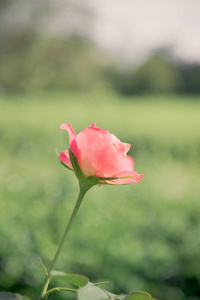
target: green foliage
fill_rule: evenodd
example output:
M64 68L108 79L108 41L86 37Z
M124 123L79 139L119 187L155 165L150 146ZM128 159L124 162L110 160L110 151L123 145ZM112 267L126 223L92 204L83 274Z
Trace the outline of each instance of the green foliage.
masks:
M156 54L151 57L135 71L134 67L130 70L125 69L124 71L118 72L111 74L110 79L112 80L112 84L117 91L122 94L129 95L144 93L152 94L171 93L177 92L180 84L181 84L181 78L177 67L175 63L171 61L166 60L161 56Z
M183 83L179 88L179 92L181 92L187 94L199 94L200 92L200 65L198 64L191 64L187 63L189 64L183 64L180 68L180 74L182 78L183 82Z
M142 65L137 68L133 65L134 66L128 68L124 66L122 70L118 65L111 68L107 71L107 76L108 80L113 88L115 90L120 94L128 96L132 95L143 94L190 94L199 94L200 90L199 85L200 87L200 65L198 64L181 63L176 61L174 58L170 57L170 52L165 53L165 51L159 51L152 54Z
M138 291L132 291L128 294L126 295L124 294L118 295L111 293L108 291L97 286L103 284L103 283L94 284L88 281L88 280L89 279L82 275L72 274L65 274L64 272L54 271L53 273L52 271L52 276L64 276L68 282L69 282L80 288L78 290L74 289L62 287L56 287L49 290L45 293L44 298L45 299L47 299L50 294L55 291L59 291L72 292L77 293L77 299L80 300L104 300L108 299L113 300L143 300L151 298L153 300L151 296L148 294L144 292ZM88 279L84 281L83 280L83 279Z
M0 292L0 300L29 300L29 298L21 296L21 295L8 292Z
M55 271L55 270L51 272L51 276L63 277L66 281L78 287L84 287L89 281L89 279L85 276L78 274L67 274L61 271Z
M3 38L2 46L0 50L0 63L1 67L0 80L0 86L9 92L27 92L45 90L53 90L57 89L62 90L86 90L95 88L99 84L103 84L102 69L102 65L99 52L90 41L75 35L70 36L66 38L62 38L42 37L25 29L20 35L13 38L13 36Z
M81 288L78 292L78 300L105 300L110 299L110 298L105 291L104 292L101 288L97 287L90 283L91 284L89 284L83 288Z
M108 300L106 299L115 300L145 300L150 298L153 300L151 296L148 294L143 292L137 291L133 291L131 292L127 295L116 295L98 287L94 284L90 282L85 283L83 286L81 282L81 286L78 290L74 289L62 287L56 287L51 289L46 292L43 298L44 299L48 299L48 298L52 292L59 291L70 292L77 293L77 300ZM29 298L21 296L21 295L8 292L0 292L0 300L30 300ZM82 275L76 276L78 275L69 274L72 280L74 276L74 278L77 283L77 278L80 277L86 277ZM61 276L65 273L61 272L54 272L56 273L64 273Z
M69 143L65 132L59 129L59 125L64 122L71 123L77 133L93 121L100 127L108 129L123 141L132 144L130 152L135 161L135 170L145 175L141 183L125 186L94 186L87 194L57 265L57 269L64 270L68 273L84 273L94 282L110 280L107 289L117 294L128 293L131 289L146 291L156 298L164 300L187 300L198 297L200 282L199 274L200 246L199 234L200 222L199 186L200 142L199 117L200 105L194 98L134 98L129 102L110 94L99 95L93 94L62 94L50 93L27 96L14 96L0 99L1 118L0 123L0 195L0 290L15 292L37 300L45 276L38 260L38 254L46 266L50 264L74 206L78 190L78 182L73 173L61 166L56 154L68 148ZM62 277L53 277L49 289L56 286L73 287ZM49 299L66 299L66 292L58 292L50 294ZM70 300L76 297L76 293L69 293Z
M43 299L48 299L49 295L56 291L61 291L68 292L77 293L77 290L76 289L61 287L57 287L53 288L49 290L45 293L43 297L45 298Z

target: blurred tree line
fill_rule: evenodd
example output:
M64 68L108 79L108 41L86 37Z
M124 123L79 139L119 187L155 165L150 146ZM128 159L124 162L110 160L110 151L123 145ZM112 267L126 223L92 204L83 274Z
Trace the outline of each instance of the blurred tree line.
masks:
M68 33L61 35L51 35L43 31L47 19L51 20L52 14L55 14L56 8L52 9L50 2L42 1L31 1L28 6L23 0L19 0L17 4L9 0L0 0L0 91L11 92L31 92L41 90L90 90L99 87L107 88L109 86L115 91L124 95L164 93L200 94L200 65L183 62L175 60L167 49L158 51L152 54L143 64L136 68L135 65L123 66L108 55L104 53L88 38L86 33L89 29L89 25L84 27L82 24L90 24L90 22L83 22L83 18L90 18L90 12L81 8L77 3L69 0L66 1L69 8L69 15L72 16L73 10L77 25L66 23L69 28Z
M134 67L125 69L115 68L108 71L110 81L115 90L124 95L145 94L158 94L162 93L167 94L200 94L200 64L193 64L176 60L168 49L161 49L154 52L139 68L135 69Z
M97 51L89 40L84 37L82 33L77 31L74 24L66 24L70 32L60 36L48 34L42 29L56 12L56 7L52 8L49 1L32 1L27 5L23 0L19 0L17 4L8 0L8 2L1 0L0 5L0 91L9 92L29 92L41 90L62 89L68 90L87 89L96 84L101 74L101 68L100 63L96 57L98 56ZM81 23L83 18L79 16L87 17L89 13L80 7L75 5L75 1L67 0L68 14L75 19L79 18ZM82 30L84 26L77 26ZM60 5L57 10L62 10Z

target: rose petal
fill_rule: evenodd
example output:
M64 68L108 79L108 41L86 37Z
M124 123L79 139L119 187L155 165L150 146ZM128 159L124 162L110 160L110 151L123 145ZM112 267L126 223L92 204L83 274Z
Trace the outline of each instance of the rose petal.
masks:
M93 123L87 128L91 128L94 129L98 131L101 131L102 133L109 132L104 130L104 129L97 127L95 123Z
M113 141L113 145L116 147L117 151L123 155L124 157L125 158L126 158L126 154L129 150L131 146L130 144L124 143L119 140L114 134L111 134L111 137Z
M125 164L125 168L124 171L133 171L134 165L134 161L132 157L127 155L126 158Z
M60 153L59 157L58 157L60 161L67 165L68 167L72 169L72 166L69 158L69 154L67 150L65 150L65 151Z
M101 129L97 127L95 123L92 122L92 125L91 123L90 128L92 128Z
M78 151L77 160L78 158L79 165L83 173L87 177L91 176L100 177L112 177L117 173L121 172L126 171L126 161L124 158L123 154L118 152L116 148L113 144L113 141L109 132L102 129L100 130L91 126L82 131L76 136L76 140Z
M76 139L74 139L70 145L70 148L73 153L76 157L78 159L80 156L80 152L78 148L77 141L76 143Z
M76 135L71 125L69 124L64 123L60 125L60 129L63 129L68 131L69 137L69 139L70 145L71 143L76 137Z
M133 172L125 172L118 174L119 177L115 179L109 180L105 180L106 183L116 185L127 184L132 183L134 182L139 183L139 182L143 177L145 175L141 174L136 173L138 172L131 171ZM129 177L130 176L132 177Z

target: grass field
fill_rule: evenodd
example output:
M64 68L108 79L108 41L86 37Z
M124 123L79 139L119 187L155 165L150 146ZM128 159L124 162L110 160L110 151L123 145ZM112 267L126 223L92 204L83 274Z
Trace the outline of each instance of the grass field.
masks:
M88 192L60 259L57 268L67 272L87 274L93 282L109 279L108 290L115 292L127 292L133 289L145 291L162 300L198 300L200 295L200 238L200 204L199 200L200 190L199 178L200 156L200 102L198 98L158 97L149 97L121 98L111 94L75 94L64 94L54 93L28 96L12 96L0 98L0 165L0 289L13 291L28 295L33 300L39 292L43 274L36 255L41 256L47 266L53 257L75 202L78 184L74 175L61 166L56 156L55 148L58 153L68 148L68 133L58 128L62 122L71 123L77 133L94 122L97 126L107 129L123 141L133 144L129 153L135 158L135 170L145 176L139 184L115 187L111 186L95 187ZM51 299L66 299L66 294L54 294ZM67 299L74 299L70 294Z

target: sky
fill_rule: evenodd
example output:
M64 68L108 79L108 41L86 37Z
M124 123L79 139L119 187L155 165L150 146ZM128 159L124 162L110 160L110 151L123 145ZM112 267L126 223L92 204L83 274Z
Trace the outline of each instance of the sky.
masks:
M200 0L100 0L85 0L90 8L94 11L95 17L89 33L98 44L105 49L126 59L130 59L135 60L143 58L148 55L149 51L156 48L168 47L172 50L173 54L181 59L187 60L191 62L200 62Z

